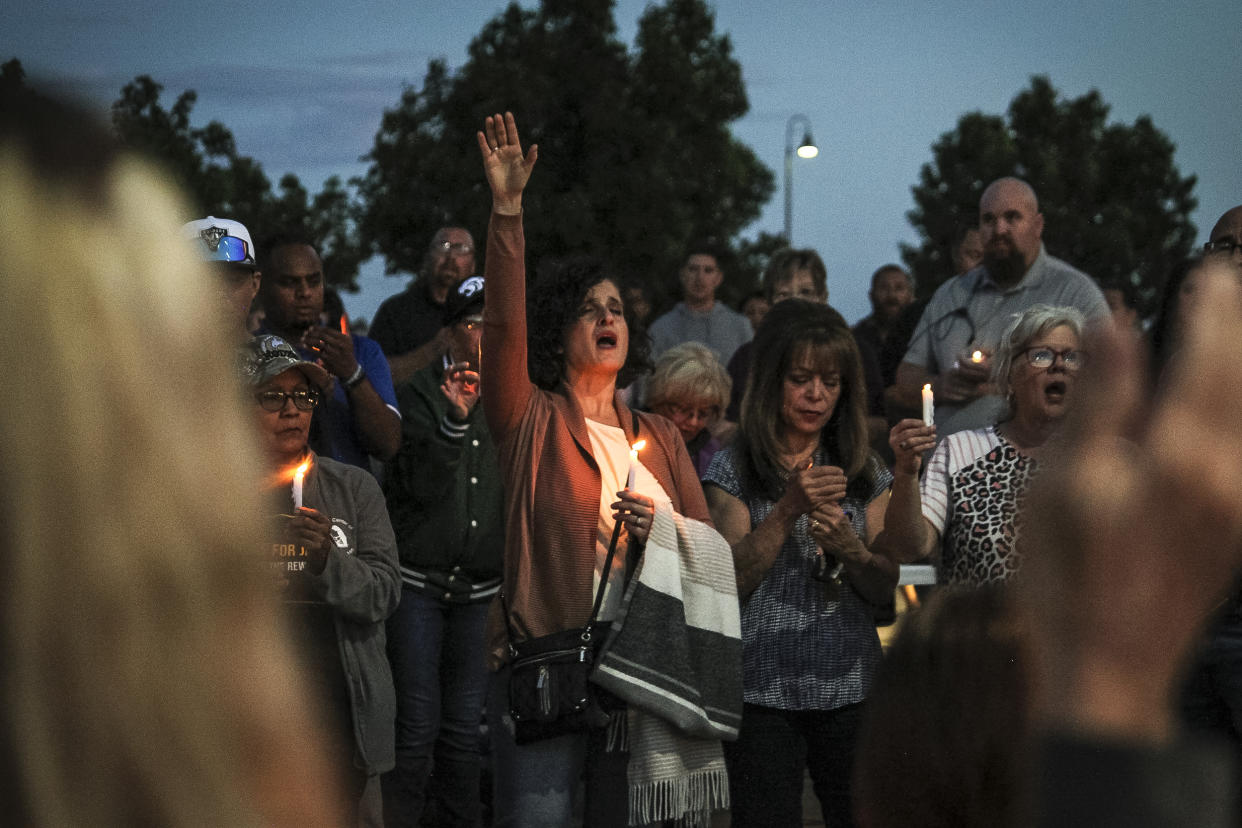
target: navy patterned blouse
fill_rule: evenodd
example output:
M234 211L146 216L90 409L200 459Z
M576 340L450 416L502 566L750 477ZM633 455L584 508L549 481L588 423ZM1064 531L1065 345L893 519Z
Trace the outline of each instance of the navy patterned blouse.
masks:
M741 607L743 650L744 699L748 703L786 710L831 710L864 700L881 659L881 646L875 627L874 608L850 587L847 575L836 588L812 578L818 548L808 533L808 517L800 516L768 573ZM749 509L752 530L771 513L776 502L743 490L733 446L717 452L703 480L740 499ZM874 455L871 461L877 479L865 499L847 496L841 503L860 539L866 536L866 506L891 487L892 475ZM818 466L831 463L821 447L813 459Z

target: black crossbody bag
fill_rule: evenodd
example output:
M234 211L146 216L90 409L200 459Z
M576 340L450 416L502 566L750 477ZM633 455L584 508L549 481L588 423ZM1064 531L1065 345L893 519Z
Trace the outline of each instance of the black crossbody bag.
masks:
M516 744L524 744L566 734L604 727L608 722L610 711L621 708L624 703L611 694L590 682L589 677L598 660L610 623L596 621L603 599L621 528L619 520L615 526L590 616L585 626L517 642L513 638L506 597L501 593L510 655L509 712L514 723ZM638 419L634 413L633 432L638 435Z

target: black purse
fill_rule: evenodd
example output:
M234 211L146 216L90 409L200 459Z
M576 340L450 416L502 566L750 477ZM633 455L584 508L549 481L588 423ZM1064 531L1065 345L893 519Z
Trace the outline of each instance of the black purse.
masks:
M589 680L611 623L596 621L603 599L622 524L616 522L590 617L586 625L518 642L514 642L506 599L502 591L501 597L509 640L510 666L509 691L509 712L514 725L515 743L522 744L607 726L610 711L622 708L624 703ZM634 415L634 430L637 435L638 421Z
M509 706L517 745L568 734L607 726L609 715L600 698L604 691L590 683L589 676L594 667L605 631L590 624L586 627L567 630L509 645L512 657L509 687Z

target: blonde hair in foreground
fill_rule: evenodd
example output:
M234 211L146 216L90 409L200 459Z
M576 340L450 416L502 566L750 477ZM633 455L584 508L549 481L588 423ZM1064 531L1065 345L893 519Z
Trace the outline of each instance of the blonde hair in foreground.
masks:
M333 824L333 806L305 716L291 701L297 692L261 556L254 441L243 421L211 278L183 247L176 230L187 210L146 166L122 157L87 175L39 173L18 141L0 135L0 304L8 313L0 332L0 351L6 355L6 392L0 408L0 498L6 530L2 568L0 797L15 825Z

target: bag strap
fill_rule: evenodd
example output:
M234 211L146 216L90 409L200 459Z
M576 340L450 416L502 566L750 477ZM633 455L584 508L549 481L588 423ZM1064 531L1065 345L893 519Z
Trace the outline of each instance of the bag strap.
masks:
M608 577L615 554L621 528L621 523L618 519L614 524L614 530L610 541L609 550L602 571L602 575L594 600L590 617L583 629L583 635L584 641L589 641L592 629L601 608L608 581ZM512 640L511 621L504 589L502 584L500 595L505 620L507 637L512 650ZM636 412L631 408L632 427L635 438L639 435L640 425Z

